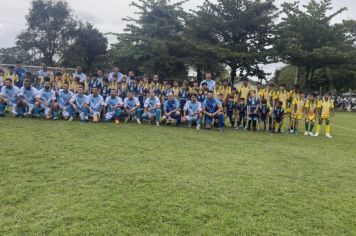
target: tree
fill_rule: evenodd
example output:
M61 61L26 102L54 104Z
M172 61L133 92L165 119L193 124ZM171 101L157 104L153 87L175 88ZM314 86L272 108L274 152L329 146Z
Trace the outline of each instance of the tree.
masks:
M206 31L202 35L210 38L211 43L207 42L198 45L205 51L217 55L221 62L230 67L231 71L231 81L233 84L238 70L240 76L255 76L264 77L265 73L258 65L268 63L273 59L274 27L274 20L277 16L276 11L277 10L272 1L266 1L266 2L250 0L218 0L216 4L206 0L197 15L208 22L210 26L206 27Z
M79 27L75 30L72 42L67 49L63 52L62 65L69 67L74 67L78 65L82 66L83 70L86 71L90 70L97 63L99 58L103 57L107 50L107 38L97 29L93 25L89 23L84 24L79 22Z
M300 10L299 2L282 4L284 16L281 23L279 24L277 50L281 52L281 56L286 62L298 67L299 71L307 71L303 74L299 73L298 77L303 77L306 83L306 87L310 89L313 82L312 80L317 69L333 66L349 64L354 60L354 54L351 49L353 43L349 40L351 22L332 25L331 20L336 16L346 10L346 8L342 8L330 14L327 13L332 11L331 0L323 0L319 1L311 0L307 5L303 6L304 10Z
M130 4L138 9L138 19L128 18L124 19L130 23L126 26L125 33L118 35L118 43L114 45L111 53L113 62L125 64L125 67L132 69L136 68L139 71L148 73L159 74L163 77L185 78L187 74L187 66L184 60L186 53L185 47L181 43L184 27L184 19L186 14L182 8L183 1L173 3L169 0L140 0L137 2L133 2Z
M62 53L66 49L75 29L76 23L72 16L67 2L56 0L33 0L29 13L26 17L27 23L27 29L20 34L17 38L17 46L26 51L31 51L34 53L38 54L39 57L43 57L45 63L49 65L53 65L56 58L60 58Z
M32 62L32 56L27 52L18 47L11 47L9 48L1 48L0 51L0 63L10 64L14 64L18 62L16 61L20 61L24 64L31 64Z

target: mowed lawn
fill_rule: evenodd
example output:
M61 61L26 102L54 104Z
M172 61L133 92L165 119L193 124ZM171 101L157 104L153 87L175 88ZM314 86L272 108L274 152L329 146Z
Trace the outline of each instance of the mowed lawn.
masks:
M78 122L53 121L7 118L0 118L0 235L356 235L356 114L337 113L333 119L332 140L326 139L323 135L317 138L283 134L277 135L228 130L221 134L216 131L211 131L169 127L157 127L145 125L85 124Z

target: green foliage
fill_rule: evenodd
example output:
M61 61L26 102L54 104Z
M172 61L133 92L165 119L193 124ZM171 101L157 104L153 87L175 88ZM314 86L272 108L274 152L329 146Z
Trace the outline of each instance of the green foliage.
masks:
M93 68L96 64L100 64L100 60L105 56L107 49L107 38L97 29L93 25L89 23L84 24L80 22L78 28L74 32L73 38L73 42L69 46L63 54L62 61L62 65L69 67L74 67L78 65L81 65L84 71L88 71L93 70Z
M29 13L26 17L27 23L27 29L20 34L17 39L17 45L25 51L30 51L34 54L43 59L47 64L52 65L54 64L55 58L60 58L63 52L67 49L69 40L71 39L77 22L72 17L70 9L67 2L54 0L33 0L31 4L31 8Z
M14 64L18 61L20 61L24 64L31 64L32 60L32 56L26 51L25 51L18 47L11 47L9 48L1 48L0 51L0 63L10 64Z
M0 151L0 235L200 235L356 235L356 213L354 205L356 194L356 170L355 147L356 131L355 114L338 113L331 121L334 140L328 140L324 137L317 138L291 135L275 135L228 130L222 135L217 132L184 128L164 127L159 128L145 125L85 124L78 122L51 121L8 118L0 119L1 134L4 141Z

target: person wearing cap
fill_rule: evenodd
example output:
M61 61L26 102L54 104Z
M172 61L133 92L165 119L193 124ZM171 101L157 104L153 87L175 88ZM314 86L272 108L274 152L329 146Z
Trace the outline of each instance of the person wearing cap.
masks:
M212 75L210 72L206 74L205 78L206 79L202 81L200 86L202 87L203 83L206 83L207 85L208 90L213 91L215 91L216 86L216 82L212 79Z
M16 68L13 66L9 66L8 69L9 70L5 72L4 77L6 79L8 78L12 80L13 85L14 85L18 84L19 78L15 72L14 69Z
M156 122L156 126L160 126L161 114L161 104L159 99L156 95L155 97L155 91L151 89L149 93L149 97L146 100L144 104L144 113L142 117L145 120L155 121Z

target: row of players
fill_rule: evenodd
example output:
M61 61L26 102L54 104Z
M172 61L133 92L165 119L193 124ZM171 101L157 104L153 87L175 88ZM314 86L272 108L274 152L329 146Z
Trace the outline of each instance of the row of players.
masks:
M192 93L187 101L183 104L177 100L172 92L168 93L161 109L161 102L154 89L150 90L148 96L142 104L132 91L128 91L127 97L123 99L117 95L117 90L112 89L109 96L105 99L99 93L99 87L93 87L91 95L85 95L85 90L83 86L79 86L75 94L69 90L69 83L65 82L59 91L52 90L50 80L43 83L44 88L39 91L31 85L31 80L25 79L24 86L20 89L12 85L11 79L6 79L5 84L0 93L0 115L4 115L6 106L11 106L14 116L23 116L27 115L37 117L43 116L47 119L58 119L59 115L65 119L71 121L77 116L83 121L88 121L90 117L95 122L99 122L102 116L104 121L114 121L118 124L123 116L126 122L131 118L135 118L139 124L142 119L154 121L158 127L162 121L169 123L175 121L179 126L183 120L190 126L196 122L198 130L204 122L206 128L211 129L215 121L222 132L226 119L230 119L231 127L258 130L264 124L264 130L269 130L281 132L284 119L289 113L290 121L290 131L296 133L300 122L305 116L305 135L319 136L321 122L326 122L326 136L331 138L329 118L333 113L333 103L327 94L319 101L314 94L309 95L309 100L305 100L305 94L301 91L292 101L289 112L285 110L283 101L276 99L272 108L265 97L258 98L255 91L250 91L247 101L241 96L237 103L232 94L225 100L221 97L215 99L212 91L207 92L206 98L201 104L196 93ZM316 121L319 116L319 121L315 135L312 132Z

